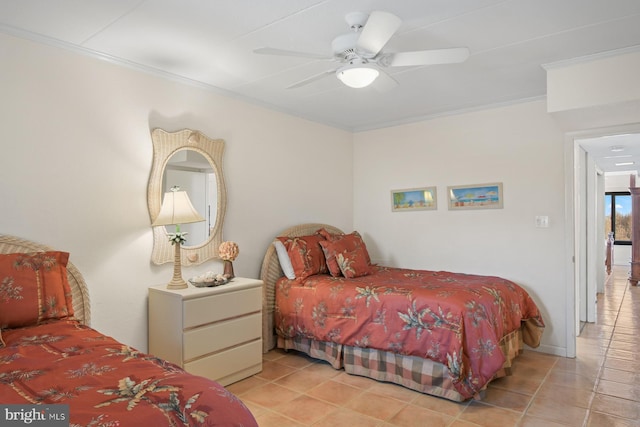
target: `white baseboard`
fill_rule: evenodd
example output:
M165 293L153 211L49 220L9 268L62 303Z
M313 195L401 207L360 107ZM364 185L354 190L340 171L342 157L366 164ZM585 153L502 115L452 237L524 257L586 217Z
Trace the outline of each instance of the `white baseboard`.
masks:
M534 351L547 354L563 357L567 357L567 349L563 347L559 347L555 346L541 344L538 348L533 348L525 345L526 350Z

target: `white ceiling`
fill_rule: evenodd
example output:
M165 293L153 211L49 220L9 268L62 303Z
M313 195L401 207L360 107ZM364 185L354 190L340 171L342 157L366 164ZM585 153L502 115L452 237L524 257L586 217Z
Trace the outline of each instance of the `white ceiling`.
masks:
M142 70L185 81L311 120L351 131L368 130L467 110L543 97L546 92L546 76L542 65L622 49L640 48L640 0L267 0L0 0L0 31L13 35L59 46ZM388 91L377 90L376 83L365 89L347 88L332 75L303 87L292 89L286 87L313 75L337 67L334 62L296 57L258 55L252 51L262 46L332 56L331 41L337 36L350 31L344 18L348 12L382 10L393 13L402 19L402 25L383 50L389 52L457 47L469 47L471 56L465 63L416 67L396 67L386 69L400 85Z
M640 134L620 134L603 137L579 139L579 145L584 148L595 161L598 167L604 172L621 174L632 173L637 173L640 166Z

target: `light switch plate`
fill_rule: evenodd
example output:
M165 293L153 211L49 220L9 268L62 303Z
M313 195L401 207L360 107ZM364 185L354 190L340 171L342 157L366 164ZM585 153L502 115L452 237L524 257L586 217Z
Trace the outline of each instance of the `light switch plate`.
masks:
M547 216L537 216L535 217L536 227L539 228L548 228L549 226L549 217Z

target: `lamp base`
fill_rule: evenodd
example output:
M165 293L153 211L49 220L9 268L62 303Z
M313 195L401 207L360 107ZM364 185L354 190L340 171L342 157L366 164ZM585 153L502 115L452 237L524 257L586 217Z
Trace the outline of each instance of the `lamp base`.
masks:
M174 268L174 272L173 277L167 286L167 289L184 289L188 287L187 283L185 281L182 277L181 270L181 264L180 243L176 241L175 245Z
M184 289L188 287L186 281L182 280L177 280L173 279L167 286L167 289Z

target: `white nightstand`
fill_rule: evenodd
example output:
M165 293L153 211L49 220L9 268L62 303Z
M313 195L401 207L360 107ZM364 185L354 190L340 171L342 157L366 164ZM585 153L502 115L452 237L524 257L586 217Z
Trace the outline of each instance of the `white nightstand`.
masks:
M181 366L188 372L218 381L224 386L262 371L262 280L235 277L230 283L221 286L209 288L198 288L191 285L186 289L170 290L164 285L149 288L149 323L148 344L150 353Z

